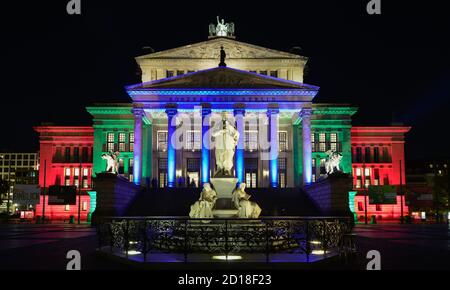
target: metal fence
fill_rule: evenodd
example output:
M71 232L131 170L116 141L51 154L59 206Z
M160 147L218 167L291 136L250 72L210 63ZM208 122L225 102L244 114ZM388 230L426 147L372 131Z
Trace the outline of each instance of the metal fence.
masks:
M240 254L264 254L268 263L270 254L304 254L309 262L309 255L318 250L326 254L330 250L339 248L345 234L351 232L352 223L350 218L340 217L266 217L258 219L192 219L185 217L111 217L109 218L102 218L97 227L98 231L98 245L100 250L112 253L122 252L127 259L130 252L143 254L143 261L149 260L149 255L156 253L171 253L182 254L186 263L190 254L214 254L226 256Z

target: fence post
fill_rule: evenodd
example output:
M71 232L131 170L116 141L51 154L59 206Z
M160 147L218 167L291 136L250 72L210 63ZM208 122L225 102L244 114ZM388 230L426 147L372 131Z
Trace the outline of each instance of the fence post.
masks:
M306 237L306 252L307 262L309 262L309 255L311 251L310 244L310 239L309 226L309 222L310 221L306 220L306 227L305 231Z
M265 227L266 225L266 263L270 262L269 261L269 229L268 222L270 222L266 220Z
M225 248L226 260L228 260L229 251L228 244L228 219L226 219L225 222Z
M126 227L124 235L124 241L125 245L124 246L126 254L126 258L128 259L129 240L129 221L127 218L126 223Z
M185 264L187 262L188 254L188 235L187 224L188 220L186 218L184 221L184 260Z
M148 261L147 260L147 245L148 241L147 236L147 221L148 220L144 219L143 233L144 237L144 243L143 250L144 254L143 252L144 262Z

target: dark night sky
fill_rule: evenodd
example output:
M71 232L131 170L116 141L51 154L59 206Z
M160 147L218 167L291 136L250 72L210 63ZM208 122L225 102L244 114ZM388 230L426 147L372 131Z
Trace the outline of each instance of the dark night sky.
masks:
M1 41L2 100L0 150L37 150L38 140L31 127L47 121L63 125L89 125L91 120L84 107L95 102L125 102L129 100L122 87L138 82L134 56L141 54L143 46L151 46L155 51L206 40L209 22L214 22L217 15L235 23L238 40L271 48L288 51L292 46L300 46L304 55L309 57L309 72L304 82L322 87L315 102L350 103L360 108L354 118L354 125L388 125L393 119L413 127L407 138L407 159L447 156L448 145L437 146L437 141L443 141L448 131L450 88L450 47L446 42L450 34L450 22L447 10L428 1L394 1L382 1L382 15L369 16L364 7L369 0L347 1L320 1L316 0L288 2L278 1L227 1L184 1L179 4L173 1L158 1L165 3L155 6L157 1L82 1L82 16L68 16L65 11L66 0L53 1L28 1L31 3L2 4L0 25Z

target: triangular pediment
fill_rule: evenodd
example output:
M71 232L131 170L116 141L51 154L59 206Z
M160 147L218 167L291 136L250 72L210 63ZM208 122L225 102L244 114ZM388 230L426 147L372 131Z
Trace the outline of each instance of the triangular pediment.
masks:
M226 37L217 37L201 42L149 54L137 57L136 60L145 59L183 58L202 59L218 59L222 45L227 55L227 59L238 59L247 58L251 59L268 58L304 59L308 59L302 56L259 46L234 40Z
M127 90L152 89L190 89L213 88L234 88L269 89L297 89L318 90L318 87L297 82L271 77L236 69L225 67L216 67L216 68L199 71L179 76L157 80L128 87Z

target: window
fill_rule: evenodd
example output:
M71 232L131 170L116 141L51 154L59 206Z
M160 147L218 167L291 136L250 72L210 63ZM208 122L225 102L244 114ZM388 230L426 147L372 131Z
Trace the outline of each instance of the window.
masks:
M107 136L107 149L108 153L110 151L114 151L114 144L115 138L114 133L108 133Z
M365 162L370 163L372 162L371 155L371 148L369 147L365 147L365 151L364 160Z
M357 189L361 188L361 179L357 179L356 182L356 187Z
M188 70L187 73L192 73L196 71L193 70Z
M316 166L316 159L314 158L312 158L312 182L315 182L316 180L317 171Z
M118 170L118 174L124 174L124 159L122 158L119 159Z
M89 172L88 168L83 168L83 177L87 177L88 176L88 172Z
M186 150L192 150L192 151L201 149L201 141L202 143L201 136L201 132L199 131L195 131L188 130L185 134L186 138L186 142L185 146Z
M287 132L285 131L280 131L282 132L278 132L279 136L279 151L287 151L288 147L287 142Z
M77 177L79 176L80 170L79 168L74 168L74 176Z
M125 144L126 138L126 137L125 133L121 132L121 134L120 132L118 136L119 146L119 152L123 152L126 151L126 146L125 148L126 142Z
M245 180L247 187L252 188L256 188L257 186L258 165L258 159L256 158L245 158L244 162L245 166Z
M380 158L379 158L380 156L379 151L379 147L374 147L373 158L373 162L378 163L380 162Z
M170 70L167 70L166 72L166 76L167 78L175 76L174 75L174 71Z
M336 151L340 151L338 149L338 138L337 133L330 133L330 150Z
M380 181L379 170L377 167L375 170L374 168L374 185L379 185L380 182L378 181Z
M88 181L85 177L82 181L82 187L84 188L88 188Z
M361 168L356 168L355 172L356 170L356 176L361 176Z
M177 76L185 75L184 74L184 70L177 70Z
M364 207L362 202L358 202L358 211L364 211Z
M255 70L250 70L251 73L257 73L257 71Z
M70 170L70 168L66 168L64 174L65 178L64 179L64 185L66 186L70 186L71 168Z
M90 161L88 159L88 147L83 147L82 150L82 162L86 162Z
M78 162L80 161L79 157L80 157L79 151L79 147L74 147L74 154L73 152L74 158L74 162Z
M317 150L315 144L315 134L313 133L311 133L311 140L312 152L316 152Z
M167 158L160 158L158 161L158 184L160 188L163 188L167 186L167 162L168 164Z
M131 181L133 180L134 164L134 160L135 159L131 158L129 160L129 169L128 167L129 180Z
M75 185L78 189L79 185L79 179L78 178L74 178L74 187Z
M362 163L362 149L361 147L357 147L356 150L356 162L358 163Z
M157 134L157 150L160 151L167 151L167 140L168 132L166 131L158 131Z
M319 133L319 151L321 152L325 152L326 150L326 137L325 133Z
M280 188L285 188L287 185L286 175L287 162L286 158L279 158L278 161L278 183Z
M65 153L64 158L66 163L69 163L70 161L70 147L65 147Z
M376 204L376 211L382 211L382 208L380 204Z
M82 204L82 211L87 211L87 203L85 200Z
M263 71L258 72L262 75L267 75L267 70L265 70Z
M68 204L66 204L64 210L66 211L70 211L70 205Z
M130 152L134 152L134 132L131 132L129 136L129 146L130 146L129 150Z
M383 147L383 162L386 163L390 162L390 158L389 154L388 147Z
M257 150L258 148L258 131L245 131L244 134L244 146L245 150L252 152L253 150Z
M270 76L273 77L277 78L278 76L278 71L270 71Z
M324 176L326 174L326 170L325 165L326 159L320 159L320 176Z

